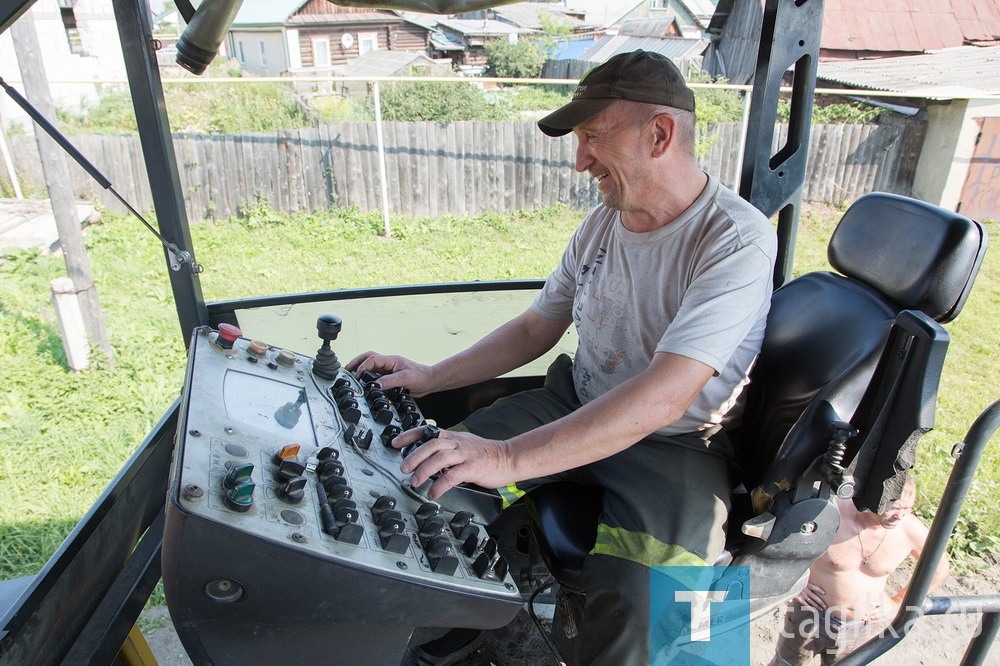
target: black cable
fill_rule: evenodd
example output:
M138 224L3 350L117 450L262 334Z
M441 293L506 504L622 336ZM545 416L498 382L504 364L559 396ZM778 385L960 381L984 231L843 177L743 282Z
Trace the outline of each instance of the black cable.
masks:
M53 125L25 98L16 90L10 86L0 76L0 86L32 119L40 127L96 181L102 188L111 192L162 244L175 258L178 264L192 263L192 257L190 253L180 250L177 245L167 240L132 206L115 190L109 179L105 176ZM200 272L201 266L191 264L196 272Z
M554 577L550 576L533 590L528 600L528 612L536 628L542 637L557 663L564 666L565 662L558 651L547 631L542 625L540 620L536 614L533 606L535 598L543 591L552 587L556 582Z

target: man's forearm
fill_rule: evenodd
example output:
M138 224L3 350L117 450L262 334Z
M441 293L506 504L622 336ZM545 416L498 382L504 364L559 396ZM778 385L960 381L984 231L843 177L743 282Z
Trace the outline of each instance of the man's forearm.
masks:
M657 430L679 419L693 402L712 374L712 368L690 359L669 354L657 354L648 370L563 418L508 441L516 479L534 478L573 468L608 457L623 450Z
M553 347L571 323L543 319L529 310L500 327L467 349L432 366L437 390L458 388L497 377L536 359Z

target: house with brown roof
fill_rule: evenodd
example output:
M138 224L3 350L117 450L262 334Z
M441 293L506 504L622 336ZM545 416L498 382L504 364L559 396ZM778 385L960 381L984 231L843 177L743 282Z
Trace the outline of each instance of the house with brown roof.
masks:
M820 61L857 60L906 56L969 45L986 46L1000 44L1000 0L857 0L826 0L820 44ZM761 0L720 0L708 30L711 41L705 55L705 69L714 76L727 78L732 83L746 83L752 80L756 63L759 34L747 30L747 26L761 26L763 11Z
M827 0L821 37L817 87L872 91L872 95L854 94L855 99L861 98L918 114L927 130L914 177L913 192L920 199L979 218L1000 216L992 202L1000 200L1000 182L991 175L1000 152L991 146L1000 146L1000 0L885 0L873 3L868 0ZM749 83L753 79L759 35L746 33L746 25L760 25L761 0L721 0L709 28L712 42L704 57L704 68L717 77L725 77L734 83ZM880 96L879 91L908 94L911 98Z
M277 75L290 70L326 70L372 51L393 50L427 53L429 41L429 29L400 16L396 11L340 6L324 0L244 0L228 34L229 50L245 70L262 75Z

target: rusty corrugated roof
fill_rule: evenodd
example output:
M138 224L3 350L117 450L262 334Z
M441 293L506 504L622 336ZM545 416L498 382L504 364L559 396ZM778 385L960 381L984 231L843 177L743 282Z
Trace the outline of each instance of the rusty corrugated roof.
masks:
M823 49L832 50L886 52L925 52L960 46L970 43L1000 40L1000 0L882 0L875 2L868 0L827 0L825 10L821 43Z
M863 88L892 91L937 98L986 98L1000 95L1000 46L983 47L963 46L925 54L875 59L820 62L818 68L819 87L824 87L823 81L834 81L851 88Z

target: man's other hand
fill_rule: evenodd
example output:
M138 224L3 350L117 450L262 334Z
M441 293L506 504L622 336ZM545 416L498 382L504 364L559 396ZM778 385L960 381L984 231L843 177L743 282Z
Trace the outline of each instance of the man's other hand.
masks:
M388 356L369 351L361 354L347 363L345 368L357 376L366 371L370 371L380 375L379 383L384 390L400 387L408 389L414 397L419 397L435 391L431 367L416 363L402 356Z
M513 467L508 443L504 441L485 439L467 432L440 430L438 436L426 442L409 453L400 466L402 473L411 474L410 482L413 487L418 487L437 473L442 473L431 485L428 494L429 499L436 499L453 487L461 483L473 483L486 488L499 488L515 481L512 474ZM412 444L421 438L423 428L418 427L400 434L392 442L392 446L400 449Z

